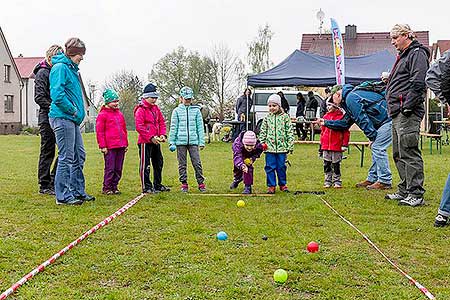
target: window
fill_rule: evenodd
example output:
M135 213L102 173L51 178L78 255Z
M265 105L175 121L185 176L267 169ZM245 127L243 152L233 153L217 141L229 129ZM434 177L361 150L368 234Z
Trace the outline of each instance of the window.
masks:
M13 107L13 95L5 95L5 113L12 113L14 112Z
M4 65L4 81L6 82L10 82L10 81L11 65Z

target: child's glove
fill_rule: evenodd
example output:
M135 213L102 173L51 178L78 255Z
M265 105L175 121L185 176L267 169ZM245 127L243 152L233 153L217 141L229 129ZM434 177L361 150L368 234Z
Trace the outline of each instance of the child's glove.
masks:
M245 160L243 161L246 166L251 166L252 165L252 161L251 158L245 158L247 159L243 159Z
M348 150L348 146L342 146L341 149L342 152L346 152Z
M263 151L266 151L268 147L266 143L263 143L262 146Z

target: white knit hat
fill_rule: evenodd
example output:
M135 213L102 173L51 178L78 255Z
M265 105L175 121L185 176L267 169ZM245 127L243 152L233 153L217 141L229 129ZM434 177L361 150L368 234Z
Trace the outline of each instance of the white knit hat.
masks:
M281 107L281 97L277 94L273 94L271 95L270 95L267 101L267 104L272 103L276 104Z

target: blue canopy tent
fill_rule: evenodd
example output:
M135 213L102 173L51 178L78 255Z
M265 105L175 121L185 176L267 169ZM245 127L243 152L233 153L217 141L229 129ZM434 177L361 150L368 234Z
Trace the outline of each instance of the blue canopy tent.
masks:
M294 86L300 86L298 85L321 87L334 85L336 82L334 64L334 58L308 53L300 50L296 50L278 65L264 72L254 75L248 77L247 85L255 87ZM395 56L386 50L369 55L345 58L345 83L358 84L364 81L373 80L380 80L381 73L385 71L390 71L395 61Z

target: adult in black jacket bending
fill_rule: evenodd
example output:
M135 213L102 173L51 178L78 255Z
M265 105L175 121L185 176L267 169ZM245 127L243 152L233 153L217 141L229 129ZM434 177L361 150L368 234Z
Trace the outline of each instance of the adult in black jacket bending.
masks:
M386 199L397 200L400 205L416 206L424 204L423 196L425 192L423 162L420 150L418 146L420 128L420 124L425 112L424 101L426 94L425 78L429 63L430 52L428 48L419 43L409 25L403 24L397 24L392 29L390 33L392 45L397 49L399 53L388 80L386 91L389 113L393 121L392 133L393 137L393 157L401 180L396 193L386 195Z
M56 142L54 133L49 123L48 113L49 113L51 101L50 94L49 74L51 67L51 58L55 55L63 52L62 46L57 45L52 45L46 52L46 58L35 67L33 72L35 75L35 81L34 100L40 107L39 111L38 122L41 141L38 169L38 181L40 188L39 192L42 194L54 195L54 178L56 173L57 159L54 163L52 171L51 168L52 164L55 158L55 148Z

